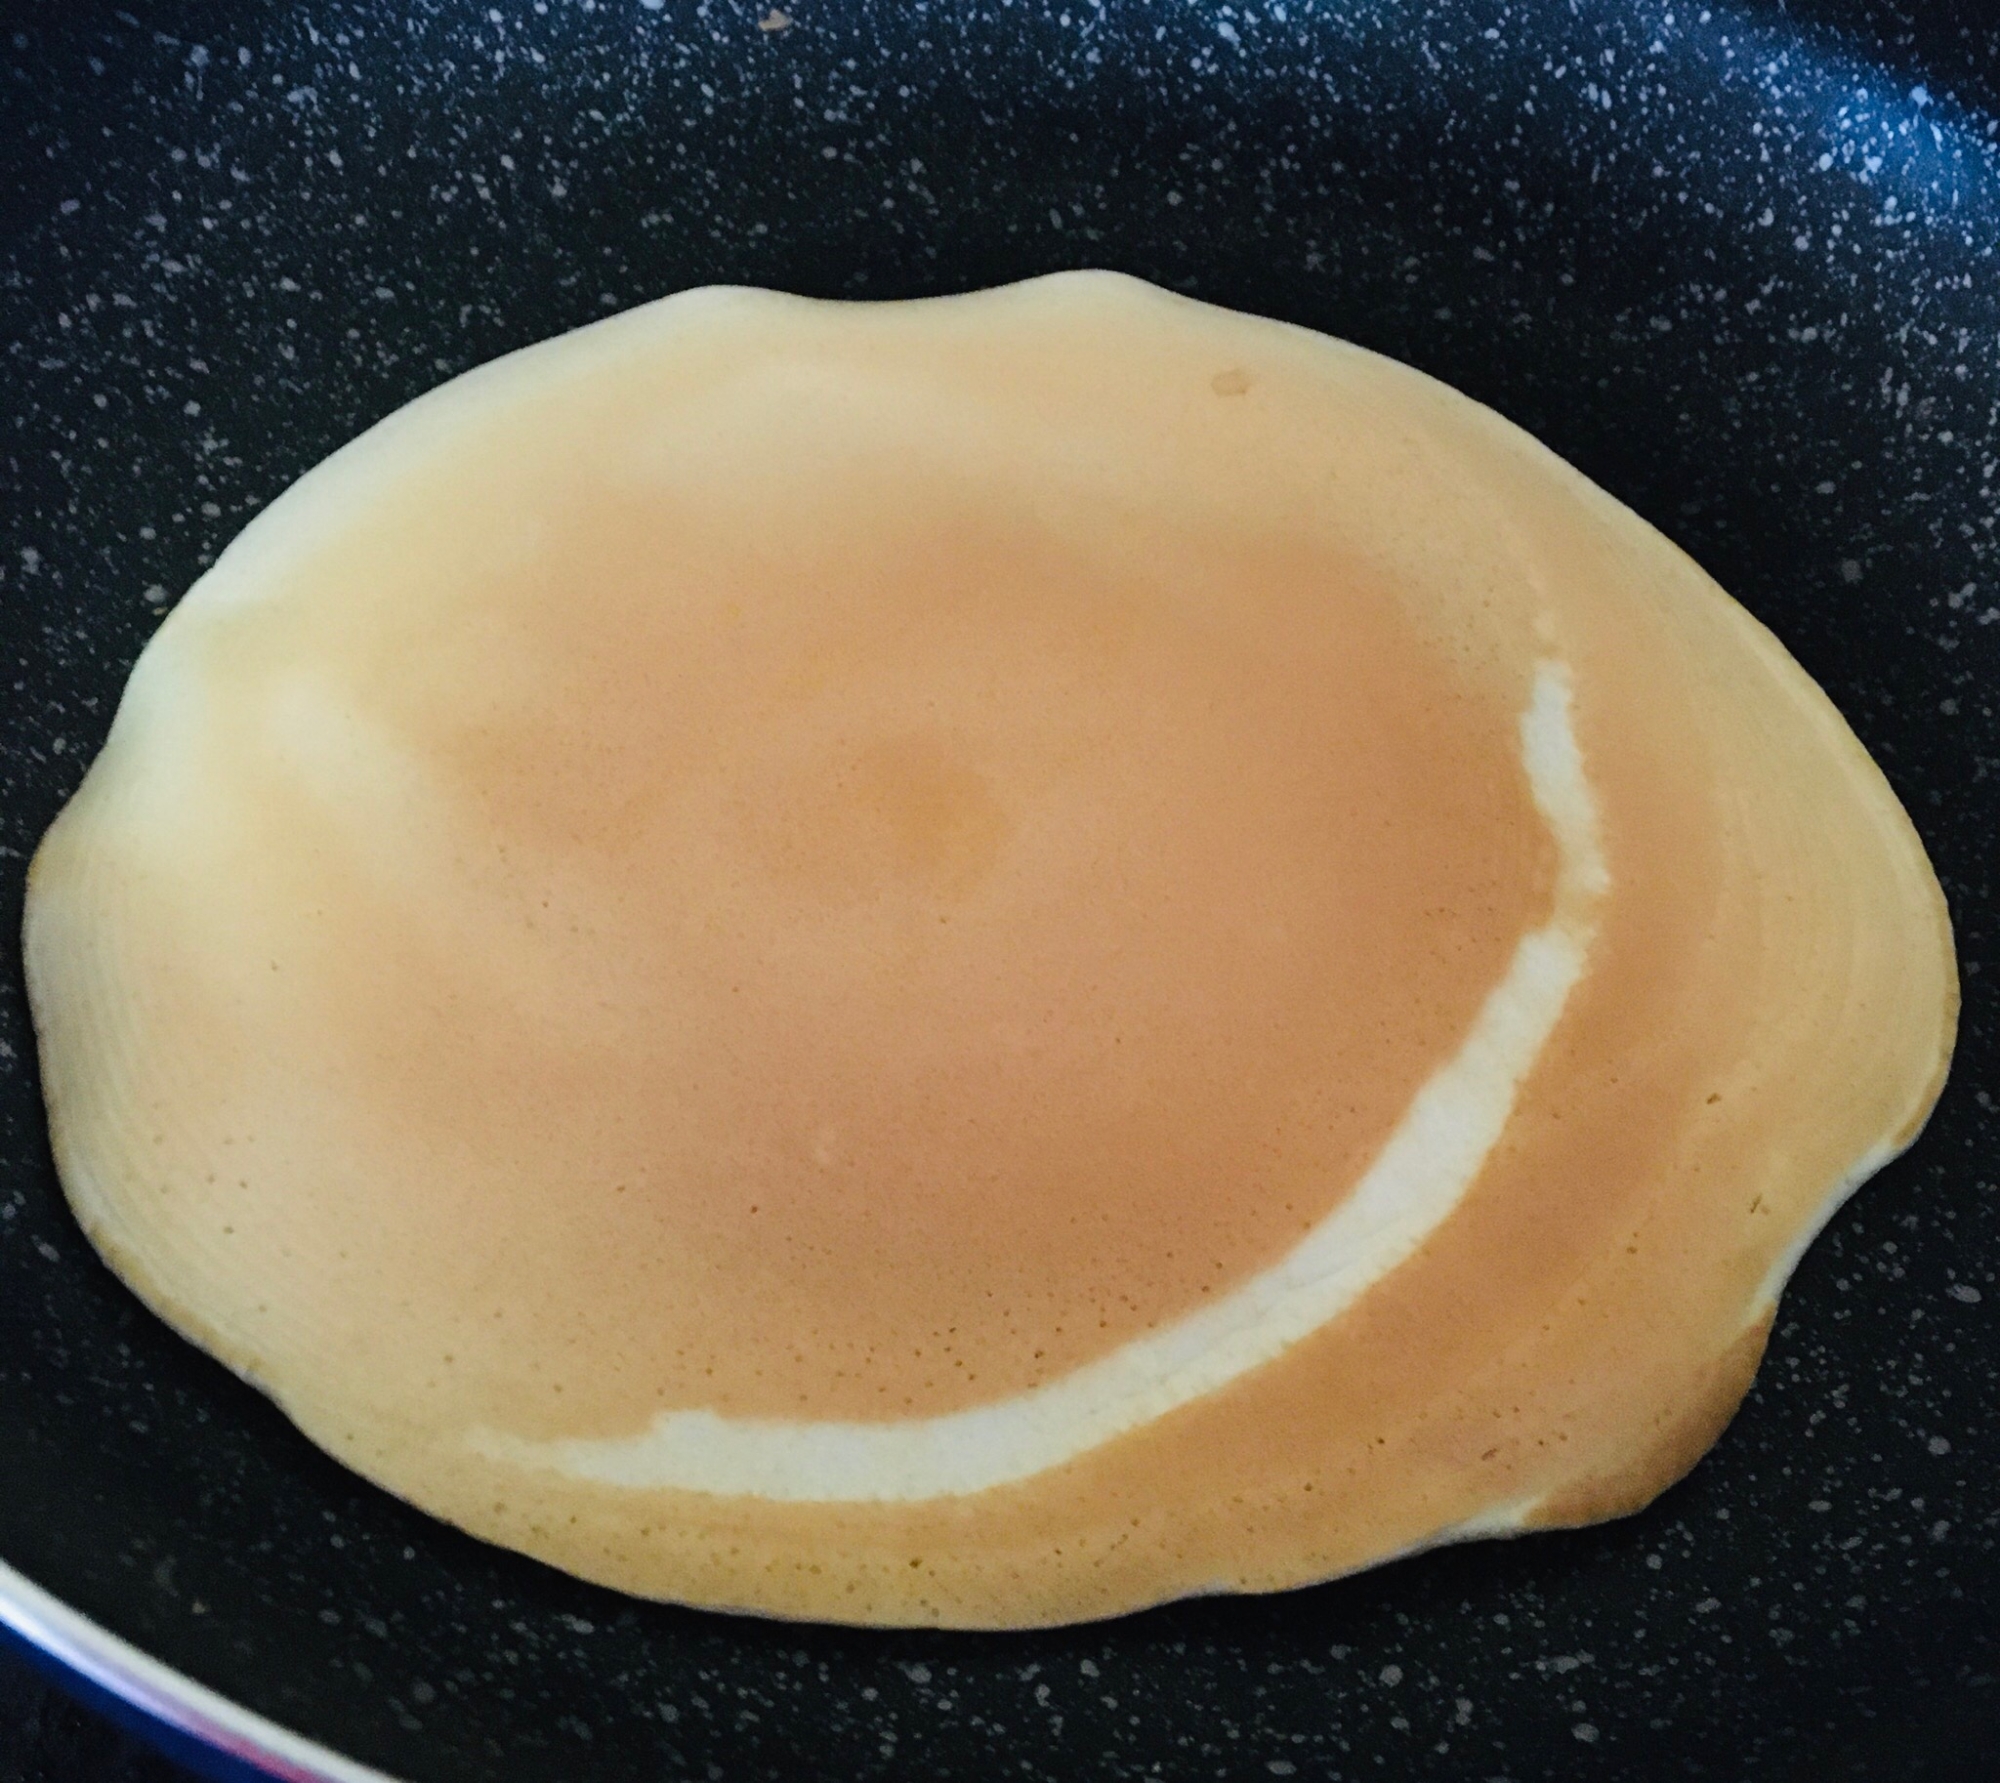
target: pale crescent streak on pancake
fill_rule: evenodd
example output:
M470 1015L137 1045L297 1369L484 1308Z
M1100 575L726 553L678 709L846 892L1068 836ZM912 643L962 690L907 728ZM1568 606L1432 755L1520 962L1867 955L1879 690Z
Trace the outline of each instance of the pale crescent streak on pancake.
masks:
M1534 801L1558 848L1551 918L1523 937L1455 1054L1428 1079L1350 1194L1282 1258L1222 1298L1059 1378L1009 1398L941 1415L887 1422L726 1417L706 1409L670 1410L633 1436L534 1441L485 1428L471 1433L470 1444L489 1459L552 1470L598 1484L640 1490L676 1489L790 1502L912 1502L973 1494L1049 1471L1195 1401L1265 1365L1332 1320L1413 1254L1459 1204L1512 1115L1519 1087L1539 1058L1587 964L1598 903L1609 885L1596 806L1570 719L1571 693L1566 668L1544 659L1520 723L1522 760Z

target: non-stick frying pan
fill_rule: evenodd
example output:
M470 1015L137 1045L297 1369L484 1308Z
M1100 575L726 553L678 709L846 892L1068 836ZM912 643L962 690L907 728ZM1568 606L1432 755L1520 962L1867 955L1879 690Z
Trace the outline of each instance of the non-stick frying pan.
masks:
M1519 420L1675 537L1775 628L1843 708L1914 813L1956 908L1967 1007L1956 1075L1924 1140L1835 1220L1788 1292L1756 1391L1715 1454L1643 1516L1587 1532L1454 1550L1277 1599L1195 1602L1096 1627L1009 1637L862 1632L746 1621L627 1601L462 1538L343 1473L256 1395L157 1325L99 1264L66 1213L51 1170L16 962L0 982L0 1601L0 1617L96 1680L298 1776L426 1779L1922 1777L1988 1776L2000 1747L2000 1281L1994 1001L2000 707L2000 35L1932 9L1907 27L1880 4L1558 0L775 0L386 0L32 7L0 11L5 403L0 403L0 876L12 935L27 856L104 735L123 677L162 610L285 483L391 407L492 355L681 286L730 280L854 298L951 291L1093 264L1340 334L1416 363Z

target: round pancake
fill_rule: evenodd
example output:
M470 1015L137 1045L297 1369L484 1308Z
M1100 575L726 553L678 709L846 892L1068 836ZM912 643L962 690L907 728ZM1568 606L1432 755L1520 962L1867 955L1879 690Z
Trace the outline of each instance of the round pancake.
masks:
M1291 1586L1441 1540L1635 1509L1693 1463L1743 1395L1784 1276L1840 1197L1914 1135L1943 1080L1957 997L1943 898L1905 815L1853 735L1784 650L1664 539L1498 417L1413 371L1346 345L1089 273L922 304L832 305L741 290L690 292L508 357L396 413L281 496L170 615L136 669L107 746L35 860L24 944L59 1169L84 1229L141 1296L364 1474L463 1527L627 1590L702 1604L853 1621L1016 1627L1111 1613L1193 1591Z

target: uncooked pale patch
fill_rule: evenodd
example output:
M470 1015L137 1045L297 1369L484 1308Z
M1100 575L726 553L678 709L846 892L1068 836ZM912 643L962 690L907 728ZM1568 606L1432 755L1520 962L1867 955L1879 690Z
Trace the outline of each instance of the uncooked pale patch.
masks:
M1596 902L1607 888L1594 807L1568 720L1569 692L1561 670L1544 664L1522 724L1522 755L1536 803L1557 841L1560 861L1552 920L1523 938L1459 1047L1423 1085L1357 1184L1284 1257L1212 1301L1039 1388L956 1412L871 1422L725 1418L705 1409L666 1411L638 1437L525 1442L496 1431L476 1431L473 1441L485 1454L616 1486L684 1489L792 1501L910 1501L977 1493L1045 1471L1219 1389L1317 1331L1411 1254L1459 1202L1502 1133L1519 1091L1586 968Z
M1837 714L1771 638L1657 534L1489 412L1375 355L1099 275L1069 275L958 300L838 306L741 291L692 292L500 361L395 414L275 502L174 611L139 664L104 753L36 858L25 946L59 1166L85 1229L145 1298L369 1476L464 1527L635 1592L800 1616L1009 1626L1110 1613L1192 1590L1293 1585L1454 1535L1631 1509L1692 1463L1743 1394L1782 1277L1841 1194L1913 1136L1942 1079L1957 998L1943 901L1906 817Z

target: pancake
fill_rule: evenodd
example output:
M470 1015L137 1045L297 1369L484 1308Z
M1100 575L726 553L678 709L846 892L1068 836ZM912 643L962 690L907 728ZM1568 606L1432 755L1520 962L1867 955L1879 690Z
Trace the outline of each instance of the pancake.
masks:
M1014 1628L1106 1616L1185 1594L1298 1586L1443 1541L1607 1518L1641 1507L1696 1462L1745 1394L1789 1270L1845 1195L1914 1137L1943 1083L1958 997L1944 900L1907 815L1839 714L1775 639L1667 540L1500 417L1413 370L1349 345L1092 272L922 303L832 304L737 289L688 292L511 355L396 412L281 495L170 613L135 668L106 746L33 862L24 948L57 1166L82 1228L138 1295L355 1470L464 1530L629 1592L705 1606L858 1623Z

